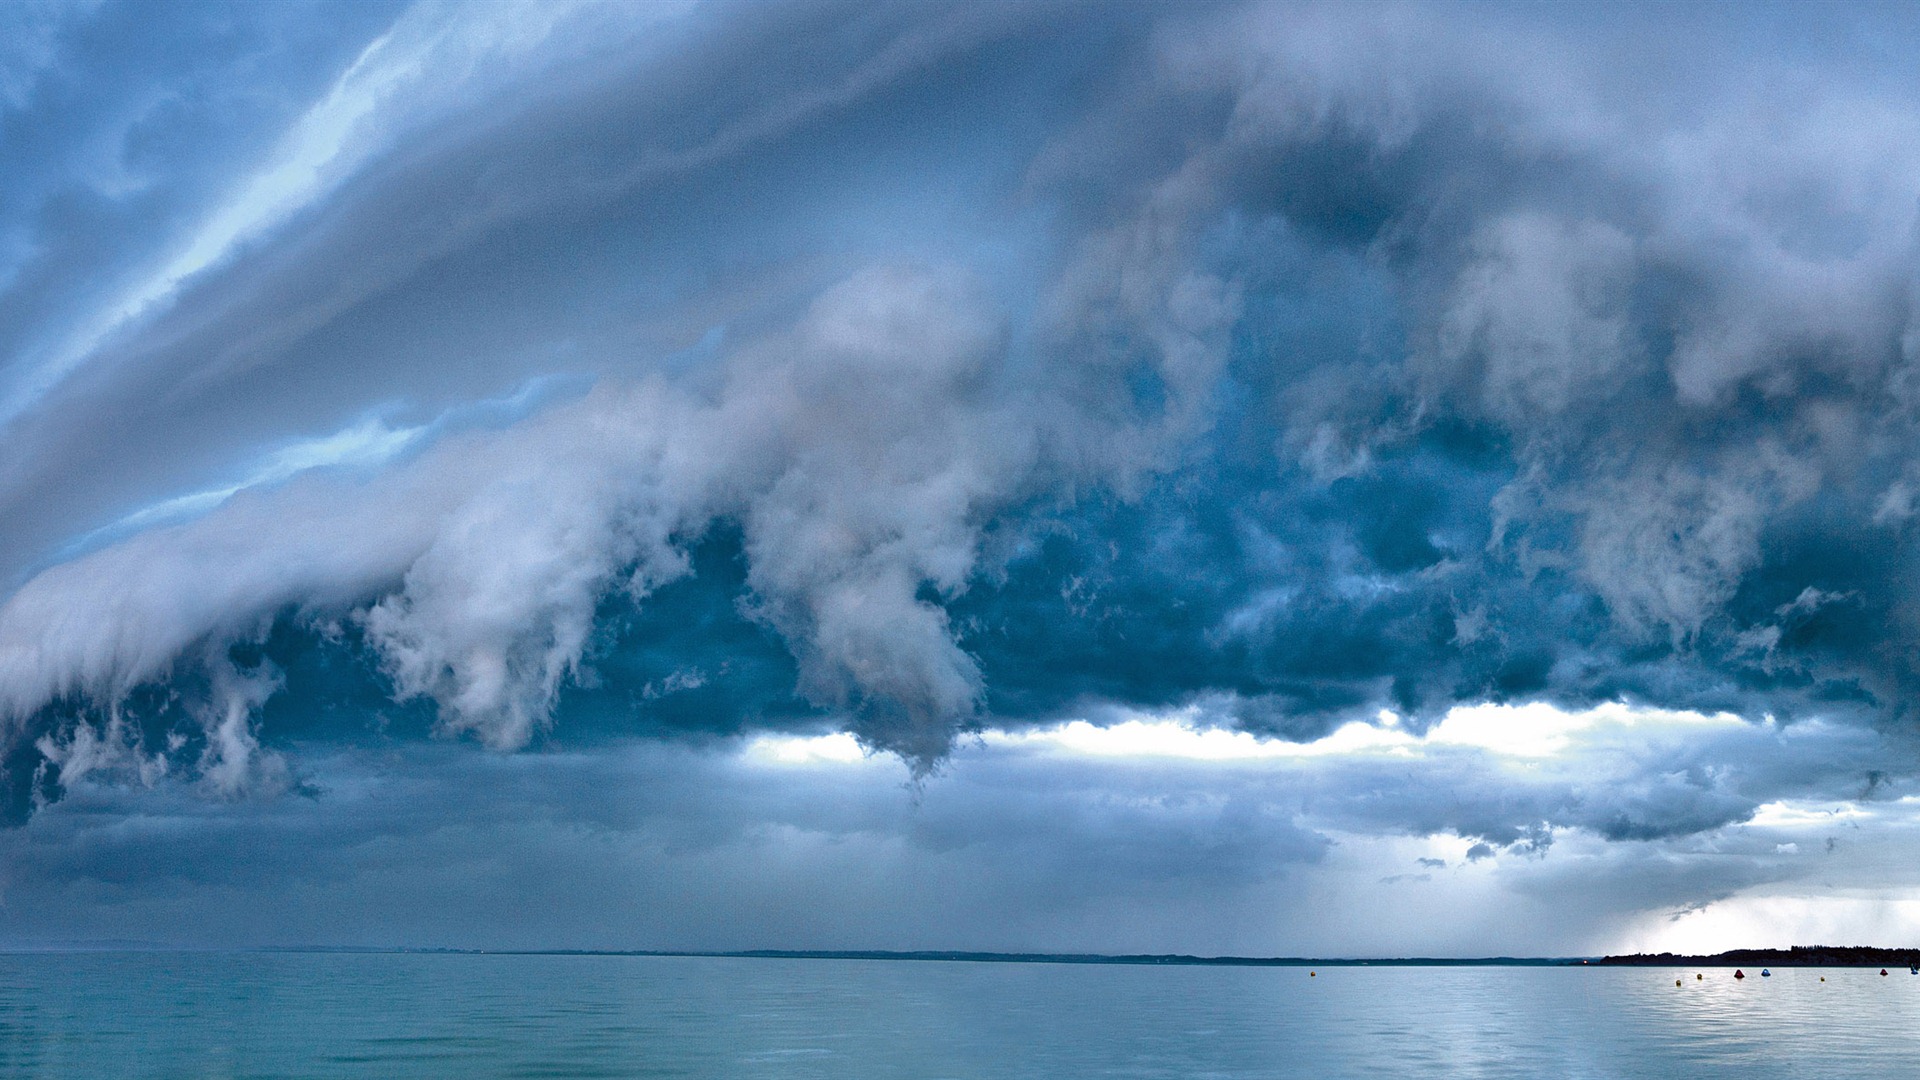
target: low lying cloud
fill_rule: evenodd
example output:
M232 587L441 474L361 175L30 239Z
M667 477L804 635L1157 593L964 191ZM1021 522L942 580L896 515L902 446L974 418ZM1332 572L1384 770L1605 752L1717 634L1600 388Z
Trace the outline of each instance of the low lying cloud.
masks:
M1166 717L989 732L956 748L937 781L910 788L896 759L864 752L848 734L754 736L719 751L630 739L584 751L489 755L442 743L404 742L379 750L308 747L301 792L270 800L210 800L184 777L158 777L143 791L105 777L74 779L67 797L0 838L6 856L10 945L116 936L184 944L438 944L489 947L850 947L1180 951L1252 954L1586 954L1672 940L1680 924L1704 934L1732 933L1768 904L1817 920L1826 899L1856 908L1916 884L1888 866L1913 846L1914 799L1892 790L1859 804L1858 771L1892 749L1854 727L1753 725L1729 718L1618 709L1560 715L1534 710L1461 709L1424 736L1396 728L1349 730L1308 743L1254 738ZM1536 739L1538 722L1558 728L1554 745Z

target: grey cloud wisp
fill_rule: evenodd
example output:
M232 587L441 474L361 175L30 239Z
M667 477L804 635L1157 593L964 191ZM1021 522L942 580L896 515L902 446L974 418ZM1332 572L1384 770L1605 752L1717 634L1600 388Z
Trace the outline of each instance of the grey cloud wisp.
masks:
M0 71L0 701L9 813L18 822L86 780L190 780L211 798L306 791L301 754L438 733L501 749L840 728L926 773L968 733L1189 707L1201 723L1303 741L1390 709L1419 732L1462 703L1616 701L1871 729L1903 746L1920 647L1920 100L1898 64L1915 30L1895 16L1800 27L1796 11L1633 10L1622 27L1578 11L1418 6L764 5L171 9L155 19L113 4L87 9L12 8ZM1359 829L1450 831L1519 849L1555 826L1622 841L1700 833L1746 819L1769 792L1897 790L1907 766L1787 752L1735 794L1694 761L1616 815L1575 797L1486 792L1465 816L1394 804ZM1287 859L1322 850L1286 833Z

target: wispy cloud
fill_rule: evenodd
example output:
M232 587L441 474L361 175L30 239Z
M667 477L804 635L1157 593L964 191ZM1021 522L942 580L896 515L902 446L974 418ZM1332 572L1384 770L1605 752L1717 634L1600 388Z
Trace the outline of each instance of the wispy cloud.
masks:
M224 199L180 240L174 251L85 319L45 355L14 358L12 386L0 401L0 430L95 355L104 343L162 308L194 278L318 202L369 161L448 110L480 95L479 86L509 70L587 3L564 2L467 8L425 0L410 7L387 31L367 45L318 102L297 120L256 170L243 176ZM644 8L649 17L668 17L685 5L659 4Z

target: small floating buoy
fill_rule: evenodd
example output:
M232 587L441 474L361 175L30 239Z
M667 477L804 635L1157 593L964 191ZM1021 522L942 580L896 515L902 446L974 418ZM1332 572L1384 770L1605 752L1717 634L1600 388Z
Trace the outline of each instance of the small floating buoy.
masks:
M1741 969L1736 969L1733 977L1737 980L1742 980L1746 977Z
M1311 971L1309 972L1310 977L1317 977L1317 972Z
M1762 972L1760 973L1762 977L1771 977L1771 973L1769 969L1763 968Z
M1675 983L1676 987L1682 986L1682 980L1676 979Z
M1819 980L1820 982L1824 982L1826 981L1823 975Z
M1888 971L1884 968L1879 972L1883 977L1888 975Z
M1704 979L1704 974L1696 974L1696 980L1699 981Z

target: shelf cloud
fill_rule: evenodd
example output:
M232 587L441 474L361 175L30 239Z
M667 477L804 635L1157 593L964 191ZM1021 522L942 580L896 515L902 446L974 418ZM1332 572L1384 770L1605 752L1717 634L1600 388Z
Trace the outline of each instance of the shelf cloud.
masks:
M1920 622L1914 579L1920 443L1920 104L1902 64L1916 27L1894 11L1857 26L1783 9L1562 10L1289 4L1079 5L417 5L12 8L0 17L0 752L14 843L91 820L59 807L197 798L224 830L328 805L320 780L387 748L413 769L482 772L548 754L746 762L767 740L828 738L899 761L920 799L997 768L1027 795L1092 765L1021 741L1172 716L1195 738L1243 739L1337 814L1266 802L1230 825L1167 824L1117 789L1072 811L1094 834L1142 836L1131 872L1153 880L1176 836L1215 835L1218 865L1322 864L1344 834L1460 841L1404 861L1552 860L1575 833L1610 858L1748 827L1764 806L1904 799ZM1486 711L1566 764L1562 779L1467 765L1496 750L1444 741ZM1772 848L1711 880L1669 880L1625 905L1706 903L1786 872ZM1333 738L1420 748L1422 779L1398 793L1361 758L1283 753ZM1566 727L1603 711L1696 718L1677 762L1661 726ZM1013 818L987 846L1049 843Z

